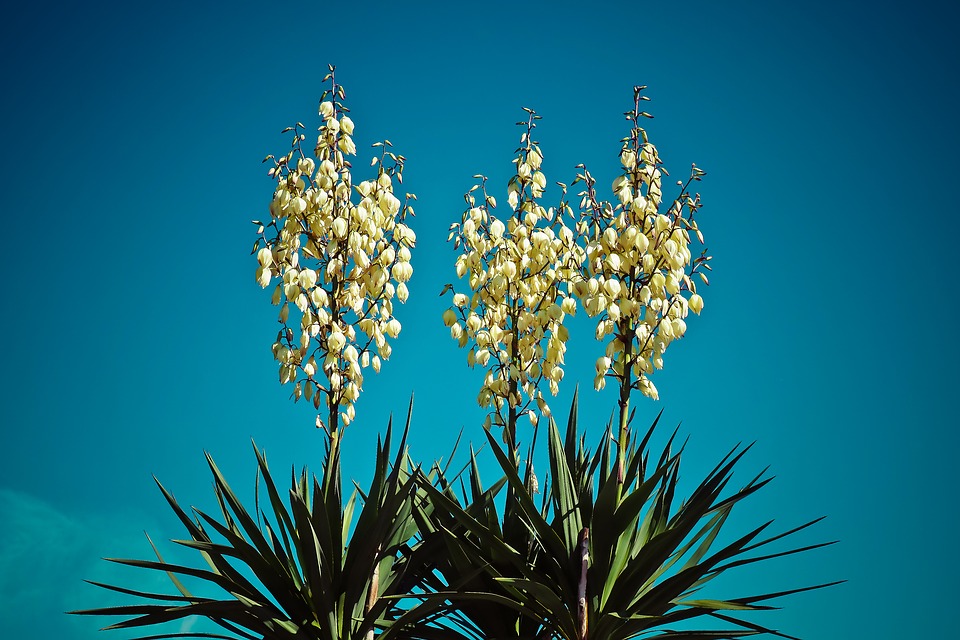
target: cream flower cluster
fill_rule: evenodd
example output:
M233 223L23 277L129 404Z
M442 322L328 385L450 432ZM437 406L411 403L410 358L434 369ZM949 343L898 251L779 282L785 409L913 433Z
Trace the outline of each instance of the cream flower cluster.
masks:
M648 115L639 110L640 94L637 88L634 112L627 114L634 126L630 137L626 138L620 153L622 172L613 182L612 188L616 204L597 201L593 176L584 167L574 183L582 182L580 231L584 237L586 257L582 280L576 283L574 290L589 317L597 317L596 338L601 341L608 337L604 355L596 360L594 385L598 390L604 387L606 377L611 376L653 399L658 399L658 392L648 375L663 366L663 354L670 343L685 334L687 312L699 313L704 305L691 276L697 273L706 281L701 268L709 269L705 253L694 260L690 247L692 233L702 245L703 240L694 216L700 206L699 195L692 197L686 191L692 181L698 181L704 172L694 166L690 177L677 199L664 209L661 181L665 173L656 149L638 123L639 118Z
M312 158L302 151L302 123L286 130L294 130L292 149L286 156L274 160L269 173L277 182L270 208L270 223L259 224L259 238L254 248L258 261L256 280L265 288L278 279L271 301L280 306L279 321L282 326L271 349L279 366L280 384L294 383L293 399L305 398L318 408L325 402L334 422L330 429L349 424L355 417L354 405L362 389L364 368L371 367L376 372L391 353L390 340L398 336L402 326L394 316L394 304L408 300L407 283L414 272L409 259L417 236L404 222L407 214L413 214L409 193L403 202L394 194L394 183L402 182L403 157L389 152L389 141L378 145L382 155L372 161L378 168L377 177L355 184L346 156L355 155L354 125L342 103L344 90L335 83L332 66L325 82L330 79L334 89L324 92L319 108L322 123Z
M566 316L576 313L576 301L566 293L567 283L575 276L582 251L576 243L573 231L563 223L564 202L557 208L546 208L539 202L547 183L541 170L542 152L530 136L536 115L528 110L530 117L515 161L517 171L508 183L507 198L511 213L502 221L490 211L496 207L495 198L487 194L485 177L464 196L468 206L460 223L452 224L449 237L461 251L456 261L457 276L468 280L471 295L454 291L453 304L443 315L444 322L461 347L468 347L467 362L487 369L477 400L481 407L492 407L491 421L502 426L515 423L517 417L527 414L534 424L540 415L549 415L549 407L539 387L544 380L554 395L564 374L562 367L569 333L563 323ZM473 194L479 190L481 201Z

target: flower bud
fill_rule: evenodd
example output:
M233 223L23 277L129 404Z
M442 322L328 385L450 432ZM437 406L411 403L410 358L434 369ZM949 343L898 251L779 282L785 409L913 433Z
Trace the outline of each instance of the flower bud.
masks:
M540 168L542 161L543 157L537 147L532 147L529 151L527 155L526 161L532 168L536 170Z
M504 234L505 228L504 224L500 220L494 219L491 223L489 229L490 237L496 241L500 240Z
M385 330L385 333L393 338L397 338L401 330L401 323L395 318L391 318L387 323Z
M298 278L301 289L310 291L316 284L317 280L317 275L315 271L311 269L305 269L300 272Z
M678 293L679 289L679 284L675 276L671 274L665 279L665 287L668 292L672 295Z
M313 173L315 166L314 159L305 157L300 159L297 166L298 170L303 173L309 175Z
M343 357L349 362L356 362L359 356L358 352L355 346L351 344L346 346L343 351Z
M647 236L642 233L638 233L635 239L634 243L637 250L641 253L646 252L649 246L649 240Z
M595 364L595 369L598 375L602 375L606 373L609 369L611 364L611 358L604 356L598 358Z
M693 294L690 298L688 302L689 309L695 313L699 315L703 307L703 300L701 296L697 294Z
M676 337L681 337L685 334L686 330L686 324L684 320L680 318L673 319L673 326Z
M489 350L485 349L481 349L476 352L475 360L482 366L486 366L490 358L490 354Z
M261 266L257 269L256 276L258 284L263 288L269 285L272 277L272 273L270 268Z
M401 203L392 193L385 191L379 196L377 203L380 209L385 215L393 217L399 211Z
M666 338L670 339L674 337L674 330L673 323L669 317L663 317L660 322L659 329L660 335Z
M555 321L559 321L563 315L563 311L560 305L556 303L552 303L547 307L546 312L549 319Z
M616 298L619 294L621 290L621 286L620 281L612 278L605 281L603 287L604 290L610 298Z
M617 235L616 230L612 227L607 227L604 231L602 235L603 241L609 248L615 247L617 243Z
M518 190L512 184L511 187L508 191L508 203L513 211L515 209L519 200Z
M359 387L355 384L351 382L346 385L344 392L344 398L350 402L354 402L358 399L359 395Z
M295 298L295 303L298 309L302 312L306 313L308 310L309 304L307 296L302 292Z
M472 312L467 318L466 323L467 327L471 333L476 333L479 329L481 325L481 320L479 316Z
M398 241L403 243L407 246L415 246L416 242L416 234L412 229L404 224L401 223L396 225L396 232ZM390 195L396 203L396 208L393 212L394 215L399 208L399 200L398 200L390 194Z
M338 147L344 154L349 155L356 155L356 148L355 144L350 136L344 135L339 139L338 143Z
M620 307L615 303L611 303L607 308L607 314L610 320L615 322L619 321L621 313Z
M655 229L658 234L663 232L670 228L671 224L671 219L667 216L662 214L656 215L654 226Z
M654 400L659 400L659 397L657 389L645 376L639 379L639 388L642 394Z
M650 286L653 291L657 291L663 288L666 283L666 279L662 272L658 271L651 276L650 282Z
M412 274L413 269L410 263L398 262L392 267L391 272L393 279L399 283L403 283L409 280Z
M641 270L645 273L649 274L653 271L656 264L656 260L652 254L648 253L643 253L641 260Z
M450 327L457 322L457 316L453 309L447 309L443 314L443 321L445 326Z

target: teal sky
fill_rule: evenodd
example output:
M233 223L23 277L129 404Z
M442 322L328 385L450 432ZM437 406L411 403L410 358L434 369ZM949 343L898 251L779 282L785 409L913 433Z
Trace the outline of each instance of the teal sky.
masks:
M525 106L543 115L538 131L548 181L571 181L581 161L607 186L614 176L633 84L649 85L651 139L676 178L694 162L707 171L700 222L715 260L705 308L654 378L662 401L639 401L643 423L663 408L665 421L691 437L684 478L692 483L737 442L758 442L743 463L742 482L769 464L776 479L734 518L741 529L775 518L783 530L824 514L828 517L804 540L840 539L839 545L728 581L746 593L846 578L845 585L792 598L756 621L811 639L950 637L958 588L957 373L956 201L960 53L951 9L928 2L809 2L776 9L761 3L376 3L199 3L17 4L0 21L3 152L0 156L5 275L0 382L4 462L0 467L0 637L76 640L130 636L95 632L108 621L63 616L67 609L101 606L114 600L82 582L83 578L147 585L142 575L100 562L102 556L149 557L143 529L160 542L183 535L150 477L155 474L185 504L214 505L202 451L210 451L234 485L253 488L253 437L276 469L318 464L321 444L310 409L290 403L269 354L277 313L254 281L253 219L265 216L273 186L260 160L289 146L279 130L299 120L313 130L326 64L336 64L357 129L357 172L365 177L373 142L387 137L408 160L404 188L419 195L410 302L396 312L405 328L380 376L369 376L345 441L346 475L366 484L374 439L415 392L412 454L425 461L448 454L460 429L475 443L483 439L475 397L481 380L441 324L441 286L453 278L453 251L444 241L476 173L486 173L502 199ZM556 413L565 415L576 382L584 387L581 415L595 439L613 406L613 395L592 392L593 361L601 350L587 321L577 317Z

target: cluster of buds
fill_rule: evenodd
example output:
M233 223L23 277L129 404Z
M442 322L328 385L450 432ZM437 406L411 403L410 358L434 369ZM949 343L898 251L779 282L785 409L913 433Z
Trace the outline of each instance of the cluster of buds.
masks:
M517 418L525 414L536 424L539 415L548 416L550 410L539 387L544 381L554 395L563 374L568 329L563 325L565 317L576 312L576 301L566 292L571 280L577 276L583 255L572 230L563 223L564 212L573 213L562 198L559 207L546 208L539 202L547 183L540 167L544 156L531 136L538 116L527 108L528 120L519 124L526 127L514 162L517 170L508 185L509 217L504 221L493 215L497 200L487 193L485 176L475 176L480 182L464 195L467 206L460 223L451 224L449 238L461 252L456 261L457 277L467 279L472 296L454 291L453 304L442 317L460 347L470 347L466 358L471 367L478 365L487 369L478 397L479 406L492 409L487 422L504 427L504 441L515 447L513 431ZM455 288L449 284L444 292Z
M694 218L700 204L699 194L691 196L687 190L692 182L699 181L704 173L694 165L686 184L679 180L680 193L670 206L664 207L661 180L666 174L656 149L639 123L642 117L653 117L640 110L640 103L648 98L640 93L646 87L634 87L634 109L624 114L633 125L630 135L624 139L620 155L622 172L611 185L617 203L598 201L593 177L582 164L575 183L582 182L585 188L579 192L581 215L578 230L584 239L586 256L582 278L573 289L589 317L597 317L596 338L601 341L610 336L604 354L596 362L595 388L602 389L608 376L620 381L621 395L635 389L656 400L659 392L647 376L663 366L663 355L669 343L684 336L688 311L699 313L704 305L692 276L697 275L706 283L710 257L703 253L694 260L690 248L692 233L703 245L703 237Z
M375 178L355 184L347 157L356 154L353 123L344 104L344 89L336 83L333 66L324 80L333 87L323 93L319 107L322 122L313 156L304 153L302 144L306 137L301 123L284 130L294 133L290 152L279 158L270 155L264 160L273 162L268 174L277 181L270 208L270 222L258 222L258 237L253 250L258 260L256 279L264 289L277 279L271 302L280 306L279 321L282 326L272 347L281 384L294 383L293 399L311 401L316 409L326 403L333 432L355 419L355 404L362 388L364 367L377 371L391 353L390 339L398 337L402 326L394 316L394 301L405 302L408 296L407 284L413 271L409 258L417 236L405 223L406 216L414 214L409 193L402 202L394 193L394 183L401 183L404 157L391 152L389 141L373 145L381 152L371 163L379 168Z

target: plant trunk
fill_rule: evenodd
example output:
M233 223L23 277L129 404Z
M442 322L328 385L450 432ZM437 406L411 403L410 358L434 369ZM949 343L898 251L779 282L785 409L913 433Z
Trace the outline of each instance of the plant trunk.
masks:
M580 577L578 585L578 636L579 640L587 640L588 636L588 613L587 590L587 575L589 564L589 529L585 527L581 530L579 546L581 564Z
M377 601L378 597L379 575L379 564L382 547L378 544L375 555L370 587L365 608L365 614L368 615ZM371 622L370 628L366 631L365 640L373 640L374 636L374 626Z

